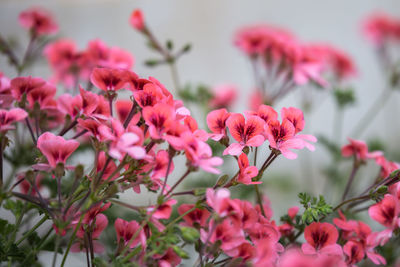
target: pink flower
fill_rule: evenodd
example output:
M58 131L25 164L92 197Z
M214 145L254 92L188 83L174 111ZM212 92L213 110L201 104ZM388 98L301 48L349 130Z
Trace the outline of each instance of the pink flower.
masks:
M191 165L194 167L203 169L205 171L219 175L220 171L214 167L219 166L223 164L223 160L219 157L213 157L211 148L208 144L194 137L194 136L190 131L186 131L181 135L181 139L183 143L183 149L185 150L185 154Z
M142 31L145 27L145 25L142 11L139 9L135 9L131 14L130 19L129 21L132 27L139 31Z
M117 173L112 177L109 176L115 171L117 167L114 161L110 160L108 164L105 169L104 168L105 164L107 161L106 157L106 153L104 151L100 151L98 156L96 169L98 174L99 173L104 169L105 170L104 171L101 178L105 180L106 179L113 180L115 179L120 175Z
M98 127L98 131L102 137L102 139L111 141L111 145L109 151L109 155L115 159L122 160L125 155L126 154L135 159L143 159L146 155L146 151L142 146L144 138L143 135L143 131L138 127L133 125L125 129L120 121L116 119L111 119L111 128L103 124Z
M20 121L24 119L28 116L28 114L25 110L18 108L14 108L9 110L0 109L0 132L6 132L6 131L14 129L15 127L10 124L12 124L18 121Z
M230 213L240 213L241 209L236 202L232 201L230 198L230 194L229 190L223 188L223 189L214 190L210 188L208 188L206 192L207 203L220 217L224 217L230 215Z
M306 227L304 232L304 236L307 242L302 245L302 249L303 253L308 254L317 254L338 255L342 255L342 248L336 243L338 238L338 231L333 225L329 223L324 223L314 222Z
M159 255L157 254L152 257L155 258L157 260L159 267L171 267L178 266L181 262L181 257L180 257L176 254L172 248L168 248L163 255Z
M256 166L251 166L249 165L249 161L247 156L244 152L239 156L238 161L238 163L240 171L237 180L239 182L247 185L252 184L260 184L263 182L252 181L252 178L257 176L258 174L258 170Z
M369 208L368 212L371 218L389 229L394 230L400 227L400 217L399 219L400 212L400 208L398 199L394 196L390 194L386 194L382 200L378 204L373 205Z
M38 195L38 193L35 188L35 187L32 186L31 182L27 180L24 173L23 174L17 175L18 180L23 179L23 181L19 184L20 192L27 195L28 194L34 196ZM40 173L36 178L36 187L40 192L42 188L41 180L42 182L43 177Z
M157 210L153 213L152 218L159 219L169 219L171 215L172 211L172 206L176 204L178 202L174 199L170 199L165 202L157 207ZM154 209L154 207L150 207L152 208L148 208L148 212L152 212Z
M21 26L27 29L31 30L36 34L40 35L51 34L58 32L58 26L53 19L51 14L45 9L36 7L32 7L20 13L19 18L19 22Z
M385 42L390 41L388 40L400 41L400 20L396 18L391 17L387 14L378 12L369 16L365 21L363 26L363 30L366 37L375 45L379 47L383 46Z
M180 224L184 225L182 226L195 227L197 226L204 227L207 225L207 221L209 218L211 214L210 213L207 209L202 209L196 208L196 209L190 212L183 217L184 222ZM185 213L191 209L196 205L192 204L182 204L178 209L178 213L181 215Z
M126 70L119 69L103 68L94 68L91 75L90 79L93 84L100 89L106 91L116 91L122 89L126 84L126 74L127 74Z
M149 127L149 131L150 135L153 139L162 139L163 134L167 131L175 117L175 112L174 108L167 104L159 103L152 107L148 106L144 107L142 113L143 113L143 117L146 123Z
M18 77L11 80L11 84L10 84L12 96L18 101L21 101L23 95L28 93L35 89L39 89L39 90L44 86L46 85L46 81L41 78L34 78L30 76L28 77Z
M304 129L305 124L303 112L299 109L292 107L288 107L290 108L282 108L281 111L282 121L286 119L287 120L290 122L291 122L295 129L295 134L296 134Z
M146 246L146 237L142 228L141 230L140 227L139 223L135 221L131 221L129 222L119 218L117 218L114 225L116 230L117 235L117 239L120 244L120 242L125 246L129 245L130 243L129 247L132 248L136 247L140 242L143 250ZM136 233L139 231L138 235ZM134 237L135 233L137 235Z
M301 139L295 138L295 129L292 123L287 120L283 120L282 124L277 120L271 122L265 126L266 134L268 140L272 148L276 149L282 153L282 155L289 159L294 159L298 156L293 152L289 149L301 149L305 146Z
M14 100L14 99L11 94L11 90L10 85L11 87L10 81L11 80L7 77L1 72L0 73L0 108L9 108Z
M225 108L222 109L214 110L210 112L207 116L207 124L209 128L213 134L211 134L211 139L218 141L227 134L226 131L226 120L229 118L230 114Z
M235 224L230 220L225 219L220 223L215 226L212 225L218 223L213 220L210 220L209 225L209 230L216 228L211 234L209 241L212 245L213 244L218 241L222 242L221 243L221 249L225 252L231 251L246 241L245 236L243 230L239 226ZM204 243L209 234L201 228L201 239Z
M348 138L350 144L343 146L341 152L342 150L342 156L345 157L355 156L357 160L365 160L369 158L374 158L382 155L382 152L378 151L377 151L370 153L368 152L368 148L365 142L358 140Z
M45 132L38 138L37 142L37 146L39 149L47 159L50 167L55 168L59 162L65 165L67 160L70 156L79 146L79 142L75 140L66 140L60 136L56 136L49 132Z
M85 90L80 87L80 94L75 96L68 94L64 94L59 97L57 101L57 106L60 111L71 116L72 119L83 114L89 116L96 110L98 103L98 95Z
M278 114L271 106L265 105L264 106L263 104L258 106L257 111L245 111L245 115L248 117L249 116L257 116L264 120L265 123L269 123L270 121L277 120L278 118ZM284 116L283 113L282 116Z
M365 256L364 251L364 249L361 243L354 241L348 241L343 247L343 251L346 256L348 257L346 262L352 266L357 263L361 261L364 257Z
M264 121L260 118L256 116L249 116L246 123L244 116L241 114L235 113L230 116L226 123L228 127L231 134L235 140L240 143L234 143L224 150L223 155L228 155L226 154L235 155L239 155L244 147L249 146L259 147L264 141L263 133Z
M157 179L167 176L165 175L171 174L174 169L174 165L172 161L171 160L171 165L168 174L167 173L169 158L168 152L165 150L159 150L156 155L154 163L154 167L151 173L152 180L153 179Z
M228 84L223 84L212 88L212 92L213 96L210 100L210 107L213 108L225 108L231 106L234 101L236 100L237 96L237 90L236 86Z
M130 100L117 100L115 103L117 115L122 124L123 123L125 122L133 106L133 102ZM140 112L138 112L134 114L130 122L129 121L129 125L137 125L141 117L141 116Z
M308 49L320 59L323 63L323 71L325 72L329 71L330 74L332 74L334 79L338 81L341 81L357 75L357 70L355 65L353 61L349 55L342 51L332 46L328 45L321 44L317 44L308 47Z

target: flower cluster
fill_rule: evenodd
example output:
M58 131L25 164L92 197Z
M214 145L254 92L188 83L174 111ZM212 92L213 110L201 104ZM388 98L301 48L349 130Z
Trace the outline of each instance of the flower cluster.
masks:
M246 27L238 31L234 41L235 45L247 55L251 61L255 69L256 83L257 90L254 97L254 105L259 102L259 98L268 103L274 103L277 99L281 98L298 85L304 85L308 83L313 83L326 88L329 84L327 78L331 76L330 81L334 83L353 77L356 73L356 69L354 64L350 57L344 52L336 48L329 45L319 44L306 44L297 39L295 36L285 30L279 28L266 25L255 25Z
M297 159L296 150L307 149L314 152L315 135L301 134L305 128L305 117L301 108L283 107L278 114L272 103L296 86L314 82L326 87L328 81L338 83L356 74L355 66L346 54L328 45L305 45L284 30L267 26L247 27L238 32L234 42L254 62L267 71L268 77L255 77L259 87L282 83L277 92L253 101L252 109L242 114L228 111L237 95L235 85L223 84L210 91L199 89L199 95L210 93L204 98L208 101L206 121L209 131L203 130L187 106L154 77L144 77L132 70L134 59L130 52L114 47L109 47L100 40L91 41L85 50L80 51L73 40L60 39L47 43L41 54L46 58L52 72L51 80L23 74L35 60L35 50L30 50L44 37L56 32L58 27L49 13L38 7L21 12L19 20L22 27L29 30L30 42L23 60L17 59L11 46L0 37L3 52L19 74L10 79L0 72L0 208L11 211L15 218L14 223L0 218L0 261L23 266L38 265L38 254L44 250L53 250L53 267L61 250L63 267L70 252L85 254L88 266L154 266L168 267L188 263L184 260L196 257L198 266L235 266L300 267L356 266L364 261L380 264L393 263L397 253L384 251L385 246L395 251L394 243L400 229L400 164L390 160L387 153L379 150L370 151L365 141L348 138L349 143L342 146L323 137L322 141L334 154L334 168L337 174L341 162L351 157L353 164L341 201L335 207L326 202L324 196L312 197L306 193L298 194L304 209L294 205L278 220L274 219L270 201L262 192L264 174L279 155L287 159ZM161 46L150 30L140 10L133 10L129 22L133 28L144 35L175 73L175 60L189 49L172 53L172 45ZM372 160L380 168L377 177L359 196L352 185L358 170ZM384 230L374 231L357 213L368 210L369 217L382 226ZM141 206L124 196L157 195L146 205ZM235 189L255 195L257 202L231 197ZM192 184L187 191L177 191L186 180L205 182L201 188ZM342 178L340 173L332 178L342 192ZM183 92L176 81L176 90L180 95L194 98L187 91ZM221 174L224 162L235 174ZM269 154L259 153L263 145L269 146ZM36 230L47 223L48 233ZM31 226L31 221L36 224L24 233L25 225ZM384 28L378 22L374 30ZM230 159L234 161L233 167L228 165ZM355 211L363 202L367 205ZM5 179L5 172L10 172L9 178ZM185 251L190 245L192 253Z

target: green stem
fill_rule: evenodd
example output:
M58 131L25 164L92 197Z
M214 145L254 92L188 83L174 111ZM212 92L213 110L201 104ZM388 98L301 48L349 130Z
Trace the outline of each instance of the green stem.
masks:
M56 265L57 258L59 246L60 246L60 239L61 239L59 235L57 233L56 238L55 244L56 242L53 258L52 263L52 267L55 267Z
M60 266L63 267L65 263L71 247L74 240L77 232L80 227L81 224L85 214L82 214L78 223L74 230L74 231L70 239L68 244L67 249L63 257L62 262Z
M48 215L45 215L36 225L22 236L16 243L17 246L23 241L38 228L49 218Z
M264 217L266 217L265 211L263 205L262 201L262 197L259 189L258 184L254 184L255 189L257 198L257 201L259 205L261 212Z

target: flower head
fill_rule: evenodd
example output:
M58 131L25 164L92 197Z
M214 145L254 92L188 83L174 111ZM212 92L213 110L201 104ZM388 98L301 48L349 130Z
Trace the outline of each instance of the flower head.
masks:
M36 7L32 7L20 13L19 18L19 22L21 26L27 29L31 30L36 34L42 35L49 34L55 34L58 30L58 26L54 20L51 14L46 10L42 8Z
M38 138L37 142L37 146L41 152L45 155L51 168L55 168L58 163L66 164L66 161L70 156L79 146L79 142L75 140L65 140L62 136L57 136L49 132L45 132Z

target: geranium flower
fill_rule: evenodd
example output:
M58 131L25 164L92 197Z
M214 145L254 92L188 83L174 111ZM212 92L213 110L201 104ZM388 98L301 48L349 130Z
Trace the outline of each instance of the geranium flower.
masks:
M226 130L226 120L229 118L230 114L225 108L221 108L223 109L214 110L207 114L207 124L212 133L214 133L209 136L215 141L219 141L222 138L227 135Z
M15 128L12 124L18 121L24 120L28 115L28 113L24 110L20 108L15 108L8 110L0 109L0 132L6 132L9 130L15 129Z
M246 122L243 114L236 113L231 115L228 119L226 123L228 127L231 134L235 140L240 143L234 143L232 144L224 150L223 155L228 155L226 154L235 155L239 155L242 151L244 147L249 146L259 147L265 140L262 134L264 125L264 121L260 118L256 116L249 116Z
M237 180L239 182L247 185L254 184L260 184L263 182L257 181L252 182L252 178L257 176L258 174L258 170L256 166L250 166L248 158L246 154L242 153L239 157L238 160L239 170L240 168L239 174Z
M21 26L25 28L33 31L34 33L39 35L52 34L56 33L58 30L58 26L54 20L51 14L45 9L36 7L32 7L20 13L19 18L19 22Z
M63 137L54 135L54 134L49 132L45 132L38 138L37 142L37 146L39 149L48 160L48 164L41 164L37 167L46 168L55 168L59 162L65 165L67 160L70 156L79 146L79 142L75 140L65 140Z
M142 228L141 230L138 221L131 221L129 222L124 220L120 218L117 218L114 225L117 235L117 240L119 244L120 242L125 246L129 245L130 243L129 247L132 248L136 247L140 242L143 250L146 246L146 237ZM136 234L135 239L131 240L134 236L137 231L139 231L139 234Z
M131 14L130 19L129 21L132 27L139 31L142 31L145 27L144 19L142 11L139 9L135 9Z
M127 81L126 82L126 77L127 71L122 69L108 68L94 68L91 75L90 79L93 84L100 89L107 92L108 91L116 91L122 89L125 85Z
M306 227L304 232L304 236L307 242L302 245L302 249L303 253L308 254L319 254L338 255L342 255L342 248L336 243L338 238L338 231L333 225L329 223L324 223L314 222Z

